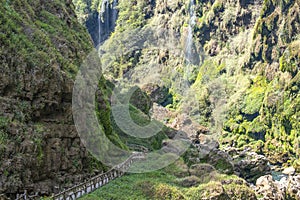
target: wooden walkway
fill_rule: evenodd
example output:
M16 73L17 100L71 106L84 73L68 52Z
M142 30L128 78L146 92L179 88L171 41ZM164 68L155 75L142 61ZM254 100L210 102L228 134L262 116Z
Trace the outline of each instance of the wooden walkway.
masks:
M141 145L135 144L126 144L130 149L130 150L139 152L148 153L149 151L149 149Z
M137 153L132 154L127 160L117 166L102 174L97 175L86 181L80 184L74 186L57 194L53 195L50 199L57 200L74 200L92 192L108 183L112 180L121 177L129 168L134 161L139 160L145 159L145 153L140 153L135 152ZM41 198L37 195L29 196L25 190L24 194L18 194L16 200L24 200L39 199Z

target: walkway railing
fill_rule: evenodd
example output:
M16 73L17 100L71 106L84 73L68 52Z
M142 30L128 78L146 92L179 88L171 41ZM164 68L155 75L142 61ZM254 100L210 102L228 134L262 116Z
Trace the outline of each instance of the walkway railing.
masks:
M149 151L149 149L141 145L135 144L127 144L127 145L131 150L141 152L148 153Z
M52 196L51 199L56 200L74 200L79 198L86 194L88 194L103 186L108 183L112 180L120 177L128 170L132 163L136 160L141 160L145 158L145 153L135 153L132 155L126 160L122 163L108 171L102 174L97 175L86 181L80 184L74 186L59 193ZM17 196L16 200L18 200L39 199L38 195L31 196L27 195L27 193L25 190L24 194L17 195Z

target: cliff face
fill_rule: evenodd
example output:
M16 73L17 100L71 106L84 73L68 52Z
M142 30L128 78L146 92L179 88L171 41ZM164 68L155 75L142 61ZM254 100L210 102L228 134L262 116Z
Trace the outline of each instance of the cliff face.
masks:
M172 102L168 102L168 107L189 114L201 124L210 127L211 132L220 136L222 144L242 148L249 146L255 151L268 155L271 162L299 167L299 108L299 36L300 32L299 1L291 0L286 1L258 0L246 1L216 0L194 1L181 0L169 1L147 1L143 0L129 1L120 0L118 4L119 14L115 31L104 46L104 59L113 59L108 68L107 72L111 77L127 79L143 87L154 73L159 72L160 78L151 80L170 91L168 95L172 96ZM156 48L155 44L136 49L136 45L141 42L139 33L150 29L153 36L159 38L169 31L175 39L171 50L167 46ZM192 94L183 94L182 89L179 83L182 77L188 80L189 89ZM122 53L120 44L127 46L127 51ZM188 55L187 46L189 46L192 60L187 59ZM181 53L173 52L175 48L182 49ZM109 56L113 53L118 56L114 59ZM79 8L78 13L83 13Z
M117 7L118 3L118 0L112 0L114 1L106 0L97 0L87 1L77 0L73 0L78 17L79 21L86 26L91 36L95 46L96 46L105 41L110 35L114 30L116 22L118 15L118 11Z
M199 1L177 0L170 1L162 0L118 0L119 15L114 32L103 47L104 57L108 59L107 73L110 77L130 80L142 87L148 94L155 94L153 99L175 111L187 113L199 123L210 128L211 132L218 135L224 145L242 148L249 146L256 151L267 155L271 162L292 165L299 168L299 137L300 100L299 92L300 82L299 66L300 32L299 1L293 0L274 1L270 0L235 1L227 0L209 0ZM75 8L80 21L87 24L95 44L101 35L106 39L113 29L112 10L113 1L92 1L74 0L75 7L70 0L52 1L10 1L0 0L0 22L1 26L0 37L0 154L0 193L11 195L27 190L37 192L41 195L56 192L92 174L94 169L102 170L103 166L90 157L80 141L73 123L71 108L73 80L82 61L92 48L92 41L84 27L78 23L74 11ZM111 88L106 88L103 79L99 85L99 99L105 109L99 109L100 120L109 135L122 145L111 126L109 112L109 103L105 97ZM143 36L152 35L154 39L163 36L168 30L174 42L171 49L155 44L135 47L143 41ZM106 8L103 19L99 24L99 15L102 5ZM181 79L185 79L188 86L181 87ZM155 85L148 84L153 78ZM134 105L143 109L136 101ZM143 112L148 113L148 105ZM187 88L191 93L184 93ZM153 76L158 72L160 77ZM112 60L111 55L117 55ZM180 49L179 53L173 49Z
M38 192L42 195L57 192L66 186L72 185L86 176L92 174L94 168L102 169L101 165L90 157L80 141L73 123L71 107L72 98L73 80L80 64L92 47L92 42L86 30L77 20L72 2L68 0L58 1L9 1L1 0L0 15L1 30L0 35L0 81L0 150L1 154L0 161L0 193L5 193L9 196L18 193L23 193L25 189L30 193L31 191Z
M260 152L266 153L273 164L278 163L286 165L293 165L299 169L299 138L299 116L300 112L299 95L299 71L300 67L299 58L299 38L300 28L299 1L264 1L260 15L253 30L252 39L250 46L250 54L243 66L243 70L251 75L250 81L249 85L239 99L230 109L230 117L225 126L225 138L229 136L237 140L233 145L240 146L248 145Z

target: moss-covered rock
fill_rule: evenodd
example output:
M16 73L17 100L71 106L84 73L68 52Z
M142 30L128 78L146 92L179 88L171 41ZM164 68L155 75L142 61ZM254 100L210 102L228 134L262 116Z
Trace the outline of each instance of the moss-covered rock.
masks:
M83 60L92 48L92 43L86 29L78 22L74 11L74 7L71 1L7 1L1 0L0 21L1 25L0 40L1 45L0 50L1 79L0 88L0 148L1 152L0 165L0 193L5 193L8 197L13 199L17 193L23 193L26 188L29 193L37 193L41 195L48 195L85 179L89 176L107 168L91 156L81 142L72 118L72 89L75 76Z

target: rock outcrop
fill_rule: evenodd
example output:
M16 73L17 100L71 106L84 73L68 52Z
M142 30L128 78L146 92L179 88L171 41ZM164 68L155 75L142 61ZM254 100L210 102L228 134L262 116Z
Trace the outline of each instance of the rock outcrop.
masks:
M299 112L299 73L299 35L300 31L299 2L294 0L280 1L263 0L238 1L224 0L195 2L194 9L195 23L191 29L190 22L190 1L181 0L167 1L162 0L154 1L139 0L132 2L120 1L119 9L120 15L114 34L108 40L104 49L107 54L113 54L117 56L108 66L110 77L129 79L141 86L149 84L150 94L160 103L178 111L184 112L192 116L202 125L216 129L214 133L222 133L223 143L237 148L251 146L257 153L266 155L272 164L285 163L290 160L296 168L299 164L296 154L299 154L294 146L300 143L297 134L299 130L298 124ZM192 33L191 50L195 55L195 59L199 61L193 65L188 65L183 51L186 46L188 35ZM163 40L167 37L166 41L151 41L147 48L143 47L143 38L148 34ZM121 43L128 47L126 53L120 50ZM170 99L165 89L171 94ZM149 83L159 84L158 86ZM148 28L152 31L147 32Z
M260 177L271 173L271 168L270 168L268 159L264 156L251 151L251 149L237 150L239 149L231 148L225 148L225 151L229 153L233 158L234 166L234 170L237 175L243 178L249 182L254 183Z
M77 12L78 20L84 25L85 25L89 32L94 43L94 46L98 46L101 43L108 39L111 33L113 32L116 25L116 21L118 17L118 10L117 8L118 4L118 0L108 1L110 0L92 1L73 0L74 5Z
M2 36L0 38L1 47L0 54L0 81L0 155L0 193L4 193L9 197L13 199L17 193L23 193L25 189L29 194L50 195L83 180L93 174L95 169L104 170L102 165L91 157L81 142L72 119L72 95L73 81L79 66L82 61L92 48L92 43L86 29L78 23L75 16L73 4L69 1L2 1L0 11Z
M296 199L296 200L300 199L300 177L299 175L286 177L283 178L279 181L275 181L273 180L271 175L261 176L256 182L255 189L256 194L261 198L258 199L265 200L273 199L275 200Z
M265 175L267 176L260 177L256 182L256 194L257 192L258 196L263 195L263 197L258 199L274 199L283 200L284 198L284 194L279 189L273 180L271 175Z

